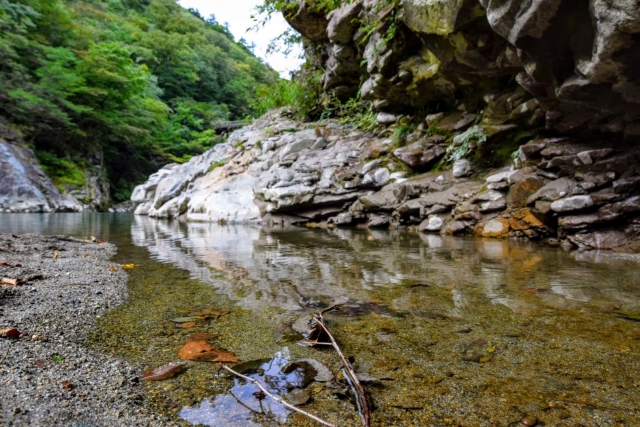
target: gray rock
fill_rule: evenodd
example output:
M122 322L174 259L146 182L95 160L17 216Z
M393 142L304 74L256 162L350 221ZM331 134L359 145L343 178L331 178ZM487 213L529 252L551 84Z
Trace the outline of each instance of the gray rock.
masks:
M61 194L37 163L36 159L32 150L8 143L0 138L0 208L5 212L45 212L68 211L80 211L84 209L81 203L71 197Z
M377 115L376 119L377 123L381 124L382 125L387 125L394 124L397 120L397 116L393 114L381 112Z
M472 174L472 169L471 162L466 159L460 159L455 161L452 168L452 172L454 177L459 178L468 176Z
M434 145L432 139L418 141L406 147L402 147L394 150L393 155L413 169L418 170L425 170L444 157L446 150L445 148L439 145Z
M343 6L330 12L327 16L328 21L327 32L328 37L332 42L345 44L349 43L357 24L353 22L360 12L362 8L362 2L358 1Z
M508 181L508 180L513 174L517 172L517 170L510 170L498 173L489 176L484 180L488 183L496 183L504 181Z
M428 231L435 232L439 231L443 228L445 221L443 217L436 215L431 215L420 224L418 228L419 231L424 232Z
M555 212L561 213L578 211L586 209L591 207L595 205L595 203L591 196L587 195L580 195L576 196L573 196L558 200L553 202L550 207Z

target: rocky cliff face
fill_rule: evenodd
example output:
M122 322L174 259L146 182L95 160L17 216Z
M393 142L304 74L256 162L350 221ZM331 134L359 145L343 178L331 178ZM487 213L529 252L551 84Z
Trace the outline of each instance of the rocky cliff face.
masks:
M385 136L385 128L376 135L343 126L332 120L309 124L300 123L273 111L255 123L232 134L227 142L183 165L171 165L152 175L149 181L135 189L132 199L139 205L135 213L164 218L180 217L198 221L286 223L330 226L366 226L372 228L411 227L425 233L466 234L497 238L516 237L540 239L570 247L640 250L640 152L637 148L599 142L587 143L565 138L534 139L519 147L510 166L495 168L482 167L477 161L455 159L465 135L481 132L469 123L452 140L442 135L427 136L428 130L416 131L402 145ZM504 126L484 135L485 141L480 146L489 146L512 128ZM440 122L460 122L459 114L453 113L439 117ZM441 171L428 170L437 164Z
M345 5L325 16L314 11L309 3L301 1L284 16L307 40L307 52L323 72L323 89L343 100L360 92L363 98L371 100L378 111L413 114L416 110L441 111L447 108L457 108L469 114L476 114L482 123L499 124L509 121L533 129L563 133L595 131L617 138L640 139L640 2L636 0L591 1L571 0L543 0L532 2L504 0L358 0Z
M108 202L108 187L106 190L100 167L93 168L95 174L88 174L84 187L68 187L63 193L56 187L38 164L33 151L20 145L10 143L0 138L0 212L67 212L104 209Z

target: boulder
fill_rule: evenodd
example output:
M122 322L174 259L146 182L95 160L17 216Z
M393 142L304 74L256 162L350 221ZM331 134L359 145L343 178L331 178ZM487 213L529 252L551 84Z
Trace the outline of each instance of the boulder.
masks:
M579 195L577 196L573 196L558 200L552 203L550 207L555 212L560 213L573 212L582 210L593 207L595 203L591 196L587 195Z
M466 159L460 159L455 161L452 168L452 172L454 177L459 178L465 177L471 175L473 171L472 170L471 162Z
M328 39L335 43L347 44L350 42L357 25L354 21L356 19L362 8L362 1L355 1L332 11L327 16L328 21L327 30Z

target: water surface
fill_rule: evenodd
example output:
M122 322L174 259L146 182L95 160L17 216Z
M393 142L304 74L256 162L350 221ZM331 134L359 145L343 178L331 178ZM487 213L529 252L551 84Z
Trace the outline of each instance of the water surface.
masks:
M327 315L331 329L347 355L355 356L357 369L384 380L368 388L375 402L374 425L510 425L529 415L551 426L640 425L640 339L640 312L640 265L634 257L613 257L599 253L567 253L561 249L525 242L453 238L393 231L329 229L279 229L156 220L124 214L0 214L0 232L66 234L78 237L96 236L119 245L116 262L137 264L130 274L130 300L101 319L88 345L149 368L178 359L176 353L194 332L213 335L212 343L233 352L242 361L269 359L273 361L312 357L337 372L341 364L333 351L301 347L288 325L346 295L350 301L342 310ZM214 364L191 363L185 373L169 380L145 385L146 399L158 410L173 415L187 425L314 425L271 402L255 399L251 386L218 371ZM350 401L316 381L304 389L313 398L304 408L343 427L361 423ZM197 323L193 328L183 329L173 319L207 309L230 310L230 314ZM263 378L276 378L279 372L267 371Z

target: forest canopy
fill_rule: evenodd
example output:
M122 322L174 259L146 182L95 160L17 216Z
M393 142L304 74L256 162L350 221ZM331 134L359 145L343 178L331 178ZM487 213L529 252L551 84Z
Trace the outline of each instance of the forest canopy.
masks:
M171 161L181 162L204 151L220 140L213 130L214 122L247 118L259 113L259 108L252 103L256 88L276 85L279 80L277 74L256 57L242 41L236 42L226 27L218 23L213 16L204 19L197 11L183 9L173 0L0 0L0 127L9 127L34 149L42 165L50 176L65 178L102 157L115 201L128 199L132 187L160 166Z

